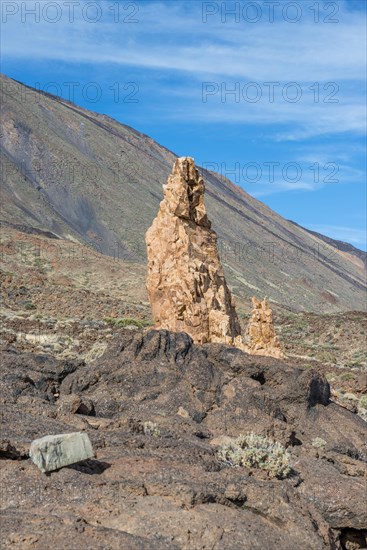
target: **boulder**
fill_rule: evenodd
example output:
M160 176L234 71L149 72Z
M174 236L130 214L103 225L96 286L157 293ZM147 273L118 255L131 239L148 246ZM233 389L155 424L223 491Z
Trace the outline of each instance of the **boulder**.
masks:
M49 435L39 439L34 440L31 445L30 452L30 457L42 472L50 472L75 463L94 457L94 454L88 434L81 432L67 434Z

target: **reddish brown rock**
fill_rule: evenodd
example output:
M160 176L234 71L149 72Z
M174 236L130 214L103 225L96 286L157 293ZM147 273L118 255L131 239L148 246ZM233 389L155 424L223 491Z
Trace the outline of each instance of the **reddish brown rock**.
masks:
M183 157L176 160L172 173L163 187L164 197L157 216L146 234L147 253L148 257L147 288L156 328L188 333L198 344L210 342L225 343L241 347L242 343L240 326L230 292L227 286L217 250L217 237L207 216L204 201L205 186L192 158Z
M246 332L246 340L245 351L254 355L261 355L270 356L278 358L284 357L284 353L283 353L276 335L273 322L273 313L266 297L262 302L253 296L252 301L253 307L250 320Z

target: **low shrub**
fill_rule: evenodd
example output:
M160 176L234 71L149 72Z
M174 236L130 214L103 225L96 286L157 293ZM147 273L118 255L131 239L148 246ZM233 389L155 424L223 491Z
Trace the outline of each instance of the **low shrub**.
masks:
M319 437L315 437L317 438L312 439L312 446L316 448L323 448L326 446L327 442L323 439Z
M147 435L155 437L160 437L161 433L159 428L156 423L149 421L147 421L143 423L143 429L144 435Z
M271 440L266 437L251 433L246 435L241 435L232 441L221 446L217 451L217 455L220 461L229 466L246 466L252 468L257 468L265 470L269 473L271 477L284 478L291 472L290 459L290 455L280 443Z

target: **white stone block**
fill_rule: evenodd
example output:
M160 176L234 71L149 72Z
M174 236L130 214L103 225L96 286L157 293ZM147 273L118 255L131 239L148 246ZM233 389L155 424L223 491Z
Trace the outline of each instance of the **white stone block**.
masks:
M42 472L50 472L86 459L93 458L94 454L90 440L86 432L77 432L75 433L49 435L33 441L30 450L30 457Z

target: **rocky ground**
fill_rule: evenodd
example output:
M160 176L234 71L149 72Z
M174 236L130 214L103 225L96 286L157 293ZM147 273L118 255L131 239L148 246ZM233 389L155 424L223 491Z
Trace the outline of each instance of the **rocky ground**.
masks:
M23 549L63 548L82 549L129 548L206 549L281 549L366 548L367 520L365 501L366 479L366 423L359 417L331 401L327 379L315 370L268 358L251 357L235 349L213 344L196 347L185 334L141 330L134 332L124 329L112 338L105 353L90 366L81 360L58 360L49 355L22 353L10 346L2 352L1 394L3 427L1 436L2 476L2 532L4 548ZM97 458L44 475L28 459L29 443L40 435L82 430L89 433ZM290 456L291 471L283 480L271 476L267 470L231 465L220 459L217 450L237 435L253 432L282 444Z
M173 549L317 549L329 548L353 550L366 547L366 408L366 314L356 312L323 315L298 313L275 307L276 330L288 358L284 361L248 356L237 350L218 345L194 346L186 335L152 331L142 266L95 254L83 246L37 234L25 235L7 227L2 233L2 302L1 373L0 390L2 427L0 445L2 529L3 548L15 549ZM96 458L46 475L41 473L28 458L30 441L42 435L86 430L96 452ZM290 456L291 472L284 478L272 477L267 469L232 465L222 460L218 451L235 437L252 432L280 444ZM243 328L247 322L250 304L237 302Z

